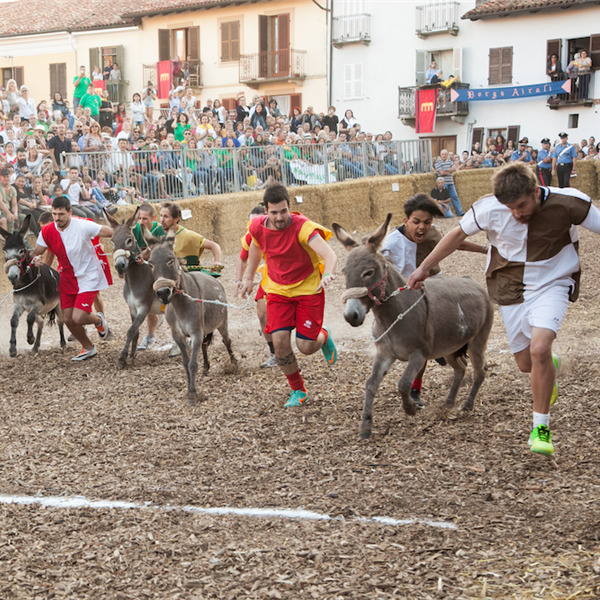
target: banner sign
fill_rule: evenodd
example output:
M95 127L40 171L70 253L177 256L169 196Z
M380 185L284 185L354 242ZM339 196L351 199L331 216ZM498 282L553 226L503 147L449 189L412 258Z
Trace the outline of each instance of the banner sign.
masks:
M511 100L537 96L557 94L571 93L571 79L568 80L521 86L497 88L467 89L450 90L452 102L456 102L494 100Z
M416 105L416 118L415 129L416 133L433 133L435 128L436 112L437 94L438 90L434 88L430 89L417 90L415 99Z
M171 60L157 61L157 75L158 99L167 99L172 86L173 72L173 65Z
M95 89L95 93L102 96L102 92L107 89L106 86L107 81L101 80L95 80L91 83L93 83Z
M310 185L315 185L327 183L325 169L325 165L313 165L307 162L295 159L295 160L290 161L289 166L294 178L305 182ZM335 165L333 174L330 167L329 178L329 182L336 182L335 171Z

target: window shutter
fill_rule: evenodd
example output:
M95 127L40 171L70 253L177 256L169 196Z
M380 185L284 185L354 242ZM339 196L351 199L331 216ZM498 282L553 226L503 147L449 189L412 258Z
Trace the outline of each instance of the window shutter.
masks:
M428 52L421 50L416 50L416 85L420 86L425 84L425 72L427 68L427 64Z
M349 64L344 66L344 99L348 99L352 98L352 79L353 65Z
M600 69L600 34L591 34L590 37L590 49L589 56L592 61L592 70L596 70Z
M354 71L353 98L363 98L363 67L362 63L354 64Z
M237 103L236 99L234 98L223 98L221 101L222 104L227 111L234 110L236 109Z
M227 61L231 60L230 50L231 44L231 27L232 23L221 23L221 61Z
M161 61L166 60L170 60L171 56L170 45L170 31L167 29L158 29L158 60Z
M263 15L259 15L259 77L266 77L268 73L268 68L269 64L267 52L268 52L269 39L268 35L269 27L269 20L267 16Z
M500 83L508 84L512 83L512 73L513 51L512 47L501 48L501 62L500 66L501 74L501 79Z
M115 47L116 53L116 57L115 59L119 67L121 73L121 77L124 81L126 78L124 66L124 45L120 45Z
M462 64L462 47L458 47L453 49L453 70L451 74L459 81L461 80Z
M89 48L89 58L90 62L89 69L88 73L92 74L91 73L94 67L97 66L103 69L103 65L101 62L101 50L99 47ZM77 69L77 73L79 73L79 69ZM91 79L91 74L90 77Z
M239 60L240 56L240 21L234 21L230 23L231 27L230 31L231 35L230 39L231 41L231 60Z
M298 108L301 113L302 107L302 94L300 93L293 93L295 94L290 94L290 115L291 117L294 113L293 112L294 108Z
M344 66L344 99L346 100L363 98L363 66L360 62L355 64L348 64Z
M556 54L560 62L561 58L562 44L562 39L553 39L551 40L547 40L547 54L546 58L548 63L552 54Z
M200 34L199 27L190 27L188 30L188 44L187 51L192 60L199 60L200 56Z
M66 63L55 63L49 65L50 73L50 94L52 98L56 92L60 92L64 99L67 95L66 66Z
M489 72L488 81L490 85L496 84L500 83L500 57L501 49L495 48L489 50Z
M473 128L472 133L472 143L471 147L473 148L478 141L482 146L483 142L484 128Z
M510 126L508 127L507 136L507 141L512 140L515 145L515 149L517 146L517 144L519 137L520 126Z

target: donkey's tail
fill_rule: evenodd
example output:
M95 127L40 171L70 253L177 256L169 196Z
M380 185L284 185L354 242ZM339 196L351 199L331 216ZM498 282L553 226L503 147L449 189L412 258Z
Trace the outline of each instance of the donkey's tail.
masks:
M56 324L56 308L53 308L48 314L48 324L51 325L51 326Z
M465 345L455 352L454 353L454 357L461 363L463 363L465 367L466 367L468 359L468 356L467 352L468 348L468 344L465 344Z

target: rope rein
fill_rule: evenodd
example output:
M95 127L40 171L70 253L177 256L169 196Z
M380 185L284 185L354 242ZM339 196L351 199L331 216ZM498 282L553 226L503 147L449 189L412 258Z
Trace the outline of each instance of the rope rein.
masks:
M378 342L386 335L390 332L392 328L417 306L425 296L425 292L423 289L422 293L416 301L406 310L398 315L391 325L382 333L379 337L375 338L373 333L374 323L372 328L371 337L372 341L376 343ZM400 289L407 289L405 288L400 288L396 291L400 291Z
M162 277L158 277L155 281L153 285L154 292L164 287L172 288L175 295L181 295L191 301L196 303L213 304L235 309L243 309L247 307L251 299L248 297L245 304L241 306L239 306L217 300L212 300L192 297L179 287L178 282L174 280Z

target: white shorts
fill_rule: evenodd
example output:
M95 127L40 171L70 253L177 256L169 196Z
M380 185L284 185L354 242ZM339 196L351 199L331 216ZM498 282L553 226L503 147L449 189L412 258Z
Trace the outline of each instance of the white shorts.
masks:
M534 297L524 303L499 307L504 323L508 338L510 349L513 354L517 353L527 348L531 341L531 332L533 327L548 329L557 334L566 314L569 298L570 285L555 285L539 293Z

